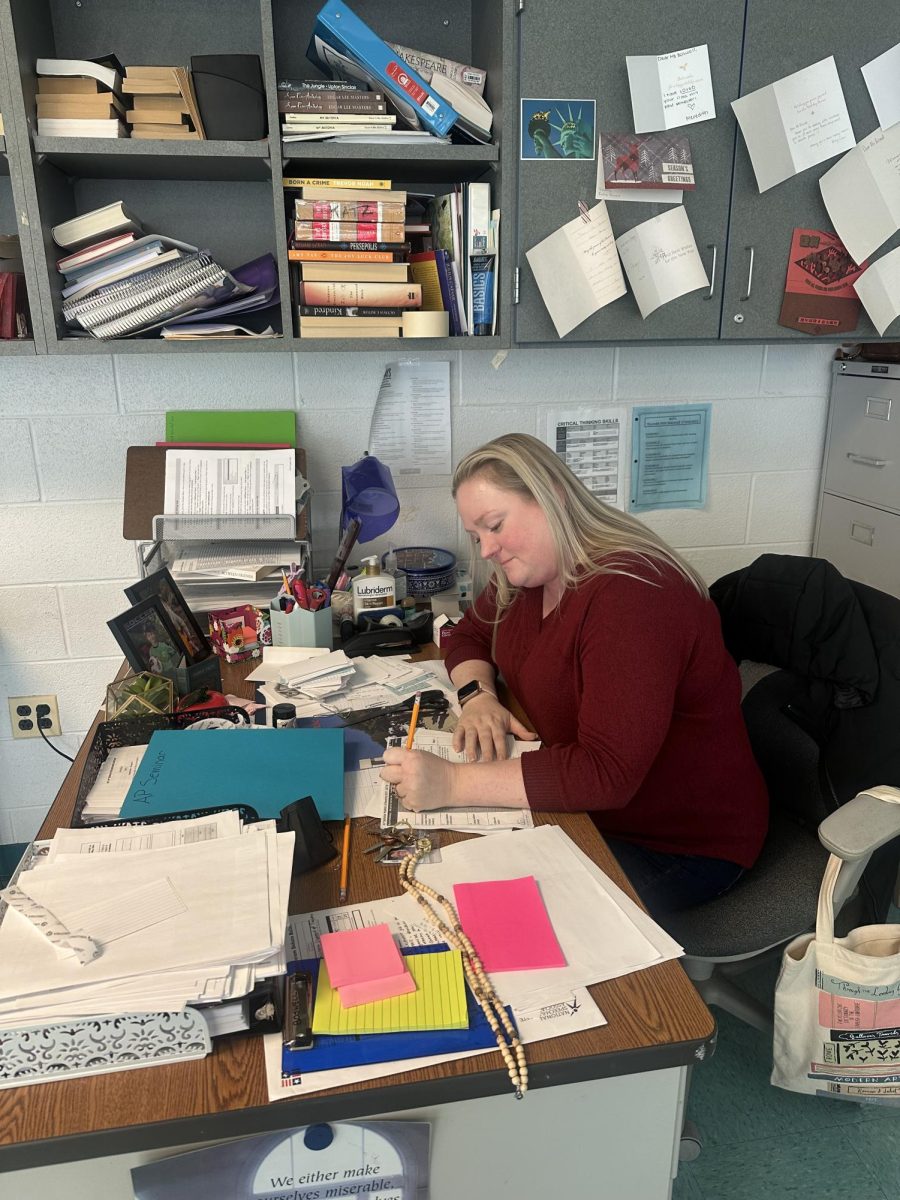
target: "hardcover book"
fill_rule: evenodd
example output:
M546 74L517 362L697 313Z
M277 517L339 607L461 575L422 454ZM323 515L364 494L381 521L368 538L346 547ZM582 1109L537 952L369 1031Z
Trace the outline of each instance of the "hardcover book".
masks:
M363 200L353 201L314 201L297 199L294 206L294 215L296 220L355 221L376 221L403 224L405 219L405 206L401 203Z
M305 280L300 284L300 300L303 305L354 306L368 308L374 306L388 306L406 309L419 309L422 303L422 286L415 283L372 283L365 281L339 281L317 282Z
M345 91L319 94L311 92L293 93L278 93L278 109L282 114L303 113L330 114L343 113L386 113L386 104L378 92Z
M792 235L784 298L778 324L810 334L843 333L855 330L858 322L861 304L853 286L868 264L867 260L857 266L836 234L819 230L795 228Z
M282 185L284 189L311 188L337 190L342 194L322 197L312 197L307 194L305 198L316 198L340 200L351 200L356 198L353 194L357 190L369 191L390 192L392 188L392 180L384 179L327 177L308 177L282 176ZM395 194L386 197L382 195L377 200L394 199ZM405 191L401 194L405 200Z
M696 187L688 137L679 134L657 133L647 134L600 132L600 149L605 189L645 188L665 188L690 190Z
M403 243L405 236L405 229L403 223L392 223L373 221L296 220L294 226L294 244L298 246L304 241L344 242L348 241L372 243L376 244Z

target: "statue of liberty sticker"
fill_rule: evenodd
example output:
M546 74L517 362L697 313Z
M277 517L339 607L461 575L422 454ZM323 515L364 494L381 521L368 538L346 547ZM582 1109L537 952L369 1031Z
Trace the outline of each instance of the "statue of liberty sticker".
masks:
M595 156L595 101L584 99L522 99L521 104L521 160L551 159L568 159L593 160Z

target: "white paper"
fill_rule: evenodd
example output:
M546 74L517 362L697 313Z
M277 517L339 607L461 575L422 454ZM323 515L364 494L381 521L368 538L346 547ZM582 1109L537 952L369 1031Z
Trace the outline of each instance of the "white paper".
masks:
M59 828L50 843L46 861L51 862L67 855L85 856L128 853L159 849L167 849L183 844L239 835L241 822L237 810L229 810L212 816L166 822L152 825L129 825L124 823L114 827L97 829L73 828Z
M136 934L187 912L187 907L167 877L163 877L134 888L123 888L115 894L81 908L76 907L70 911L69 919L75 929L86 932L93 940L105 944Z
M828 57L732 102L732 106L744 137L761 193L802 171L853 148L855 138L834 58Z
M388 465L394 478L423 475L448 475L452 473L450 411L450 366L448 361L391 362L386 368L378 395L369 438L369 452Z
M241 574L231 575L231 571L245 571L272 564L286 567L299 556L301 549L296 542L263 541L253 542L230 541L223 545L210 542L204 545L191 544L191 554L177 559L172 563L170 569L176 580L192 575L232 578L242 578Z
M602 415L597 415L597 409L555 410L548 415L546 442L592 494L608 504L618 508L624 508L624 488L627 420L627 410L623 407L602 410Z
M295 453L292 449L270 450L207 450L169 449L166 454L164 510L166 514L213 515L255 515L294 514L296 510ZM270 561L267 555L262 561Z
M660 55L626 56L635 133L660 131L713 119L716 114L707 45L706 44Z
M837 234L856 263L861 263L900 228L900 123L887 130L878 129L864 139L820 178L822 197Z
M856 280L854 287L870 318L882 337L890 325L900 314L900 246L875 262Z
M587 220L580 216L564 225L528 251L526 255L540 292L560 338L565 336L595 312L625 294L626 289L620 265L616 256L613 236L605 203L601 201L589 211Z
M249 682L269 682L276 683L281 680L283 671L289 671L310 659L323 657L332 654L327 648L264 646L262 662L244 679Z
M105 815L117 816L146 750L146 745L116 747L112 749L100 767L97 777L86 798L81 819L93 818L101 821Z
M643 319L661 306L681 296L710 284L697 248L686 210L682 205L638 225L616 239L616 245Z
M861 67L862 73L878 118L879 126L886 130L900 121L900 42Z

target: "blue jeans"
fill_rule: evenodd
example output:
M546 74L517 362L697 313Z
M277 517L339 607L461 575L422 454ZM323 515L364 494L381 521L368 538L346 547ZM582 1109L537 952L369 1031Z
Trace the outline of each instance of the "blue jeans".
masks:
M616 837L606 837L607 844L651 915L655 918L712 900L728 891L744 873L745 869L730 861L703 856L665 853L656 851Z

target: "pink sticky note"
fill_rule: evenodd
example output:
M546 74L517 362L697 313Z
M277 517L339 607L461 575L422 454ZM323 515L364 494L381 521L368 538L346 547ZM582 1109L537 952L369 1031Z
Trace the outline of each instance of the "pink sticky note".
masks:
M415 980L409 971L404 969L403 973L376 980L355 984L347 984L336 989L342 1008L350 1008L355 1006L384 1000L416 991L417 987Z
M454 885L454 894L461 925L473 944L486 970L490 972L526 970L565 966L566 961L558 942L534 877L529 876L516 879Z
M387 925L381 924L370 927L325 934L321 936L322 953L327 965L329 977L333 987L364 984L406 973L405 963Z

